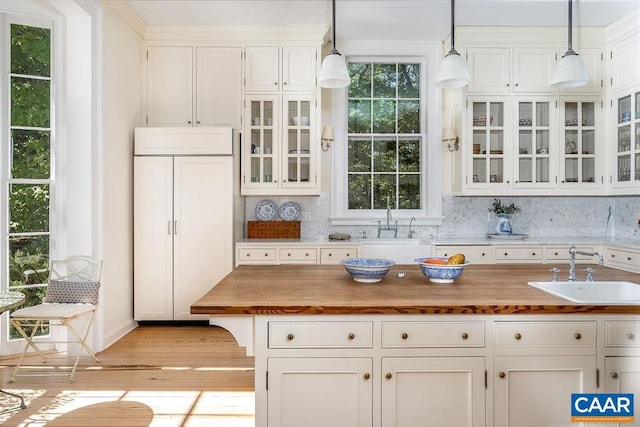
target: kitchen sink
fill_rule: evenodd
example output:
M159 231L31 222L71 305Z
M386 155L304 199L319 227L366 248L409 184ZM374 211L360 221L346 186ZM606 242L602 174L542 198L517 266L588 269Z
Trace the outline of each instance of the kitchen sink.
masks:
M363 239L359 241L361 245L361 257L382 258L393 260L396 264L417 264L413 261L417 258L431 256L432 250L431 245L419 239L384 239L373 238L369 239Z
M528 282L529 285L537 288L554 295L573 302L593 304L606 304L611 305L615 304L632 305L640 304L640 284L623 281L557 281L553 282Z

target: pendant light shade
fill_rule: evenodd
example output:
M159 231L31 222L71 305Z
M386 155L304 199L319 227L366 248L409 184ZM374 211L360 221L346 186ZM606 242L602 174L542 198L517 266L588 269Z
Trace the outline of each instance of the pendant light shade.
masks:
M455 26L454 22L455 8L455 0L451 0L451 48L443 60L436 80L436 86L442 88L457 88L466 86L470 81L470 76L463 59L455 49L455 37L454 30Z
M558 63L555 70L550 83L551 87L558 88L574 88L586 85L589 81L589 76L582 60L576 52L572 48L572 0L568 0L568 47L567 51L562 57Z
M327 88L339 88L348 86L350 83L350 77L344 59L336 48L336 25L335 0L332 0L332 14L333 46L331 50L327 55L323 61L320 73L318 80L318 84L322 87Z

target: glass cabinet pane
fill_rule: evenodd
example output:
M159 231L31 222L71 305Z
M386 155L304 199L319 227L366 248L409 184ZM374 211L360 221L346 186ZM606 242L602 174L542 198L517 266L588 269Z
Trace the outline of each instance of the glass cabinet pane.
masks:
M617 177L618 182L623 182L640 181L640 92L619 98L617 102Z
M269 183L276 182L273 175L274 163L273 157L276 149L274 144L276 143L274 132L274 102L266 100L252 100L250 103L250 148L248 146L250 159L250 183Z
M623 123L631 121L631 95L618 99L618 123Z
M591 183L595 182L595 175L596 135L595 131L596 117L596 103L592 101L577 101L564 103L564 176L561 182L568 183Z
M311 125L310 121L311 109L311 102L308 100L289 100L287 103L287 112L286 117L288 117L286 143L286 159L285 163L286 169L285 176L286 182L292 183L309 182L310 173L311 153Z
M473 142L472 151L472 155L473 159L472 164L472 183L499 183L504 182L504 149L505 145L504 134L504 103L500 102L472 102L472 109Z
M549 114L549 102L539 102L527 101L518 103L518 108L519 116L517 125L518 127L518 162L517 183L534 183L549 182L549 147L550 143Z

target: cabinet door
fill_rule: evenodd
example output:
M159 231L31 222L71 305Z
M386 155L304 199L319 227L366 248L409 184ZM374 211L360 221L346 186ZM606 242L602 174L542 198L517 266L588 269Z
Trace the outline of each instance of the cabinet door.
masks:
M564 93L569 94L584 93L601 94L603 85L603 64L604 62L602 49L598 48L586 48L580 47L577 51L584 64L589 76L589 82L584 86L577 88L560 89L559 93L562 94ZM558 50L557 57L559 61L566 51L566 47Z
M280 178L279 173L279 156L281 148L279 144L279 130L278 95L251 95L245 97L245 116L247 120L245 124L245 137L243 143L243 177L242 186L243 194L260 194L248 192L245 190L254 190L273 191L279 187Z
M485 426L484 357L424 357L422 358L382 358L382 426L406 427L427 426L441 427Z
M313 47L298 47L286 46L282 48L282 91L302 91L311 92L315 91L317 70L317 50Z
M640 35L636 34L617 43L612 47L610 55L611 59L609 63L608 73L610 77L609 83L613 90L625 89L640 84L640 76L638 72L640 68Z
M232 157L175 157L174 234L174 320L209 318L205 315L190 315L190 306L232 270L233 249L232 196L233 183L232 166Z
M268 425L282 427L325 427L330 426L353 427L371 427L373 414L372 403L373 395L372 360L368 358L269 358L268 363Z
M163 47L149 47L147 53L147 124L151 126L192 126L193 96L193 47L176 46L172 47L161 46Z
M472 188L482 188L496 191L508 189L510 183L508 158L510 145L506 143L505 136L509 116L505 108L505 102L501 99L493 101L478 100L469 103L469 127L472 133L472 147L467 146L467 150L471 149L470 156L471 171L467 172L472 176L467 178L467 185Z
M538 427L565 426L571 425L571 393L594 393L596 389L596 363L595 356L539 356L533 357L521 356L505 357L499 356L494 358L494 386L495 427L520 426L534 426Z
M510 92L510 52L509 48L468 48L466 52L471 81L467 88L467 93L477 93L506 94Z
M314 132L315 126L315 100L307 96L300 97L287 96L283 98L283 118L287 122L282 124L285 131L283 137L282 164L282 188L315 188L317 183L316 170L317 146Z
M556 168L558 156L552 133L555 124L556 110L550 100L544 99L538 100L522 99L516 101L517 114L516 131L516 139L518 146L518 151L515 164L515 180L514 187L521 188L547 188L556 186Z
M513 90L515 93L532 92L544 92L553 93L554 89L549 85L555 68L555 57L556 51L552 48L514 48L513 53Z
M241 81L242 77L241 66L241 47L197 47L196 52L197 56L196 85L196 126L224 126L239 129L241 125Z
M462 253L465 255L465 259L474 264L494 264L494 251L492 246L486 245L471 245L467 246L435 246L435 256L440 257L449 257L458 253Z
M626 357L605 357L605 393L617 393L632 394L636 397L635 406L635 417L633 423L611 423L606 425L611 427L616 426L624 427L631 426L640 427L640 418L638 415L638 396L640 396L640 357L624 356Z
M134 320L173 320L173 159L169 157L143 157L135 156L134 161Z
M629 194L636 194L638 184L640 181L640 92L627 93L617 98L614 107L616 111L615 120L615 132L614 141L617 141L615 145L615 155L614 174L613 179L616 187L623 188L627 188Z
M249 92L271 92L280 90L279 79L279 47L246 47L245 75L245 90Z
M573 99L562 99L560 105L561 151L560 176L560 183L563 187L596 189L601 187L603 180L601 169L601 163L605 160L599 158L598 135L597 129L599 108L599 102L592 100L579 100Z

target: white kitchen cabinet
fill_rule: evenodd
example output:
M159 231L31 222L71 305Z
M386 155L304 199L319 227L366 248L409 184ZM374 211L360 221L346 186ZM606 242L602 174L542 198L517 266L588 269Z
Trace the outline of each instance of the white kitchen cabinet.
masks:
M281 358L275 357L268 360L268 390L269 394L268 407L268 425L283 427L320 427L333 426L356 427L371 427L373 412L372 398L373 394L372 358L337 357L333 358Z
M601 95L604 85L604 51L600 48L593 48L581 47L578 52L588 74L589 80L586 85L576 88L562 88L558 90L559 94L575 95L576 94L594 94ZM560 60L566 51L566 46L557 50L557 58L556 63Z
M540 263L543 259L543 252L542 247L535 245L530 246L516 245L511 246L507 245L501 245L496 247L495 248L495 259L497 263Z
M343 259L350 258L359 257L360 252L360 248L355 246L341 246L339 247L323 247L319 248L320 254L320 264L325 265L339 264Z
M315 92L316 88L317 62L317 48L310 46L248 46L245 51L245 79L244 88L247 93L280 91L287 92Z
M139 155L148 152L143 145L155 145L153 132L162 133L162 128L137 128L136 133L136 154L134 161L134 320L183 320L204 319L208 316L191 315L189 306L232 270L233 263L232 209L233 173L231 156L192 156L184 154ZM219 127L213 135L203 136L204 128L198 128L199 135L209 141L226 137L231 145L231 129L221 133ZM174 142L185 143L194 134L182 131L174 133ZM180 154L180 147L174 151Z
M441 427L485 426L484 357L382 357L382 425L400 427L428 426Z
M640 68L640 33L636 33L613 44L610 49L608 70L609 80L608 84L612 92L623 91L631 88L640 84L640 76L638 72Z
M260 265L301 264L320 264L324 265L339 264L342 259L354 257L358 257L361 249L357 246L331 245L300 245L292 244L270 245L243 245L240 243L236 245L236 265L245 265L249 264Z
M241 128L241 47L153 46L147 48L147 126L217 126Z
M609 246L605 248L604 258L605 264L612 267L627 271L640 273L640 251L626 248Z
M637 414L637 396L640 396L640 356L610 356L605 358L604 389L604 393L627 394L633 394L635 398L635 413L634 422L630 423L607 423L606 426L613 427L632 427L636 427L640 426L640 418Z
M614 124L611 137L614 142L611 146L611 156L613 160L610 164L611 174L611 186L617 194L640 194L640 188L640 134L640 86L630 91L621 92L615 95L611 103L614 114L610 115Z
M244 140L243 155L242 195L312 195L319 194L320 189L319 170L319 144L313 143L316 141L317 113L315 95L265 95L245 95L245 135L250 136Z

